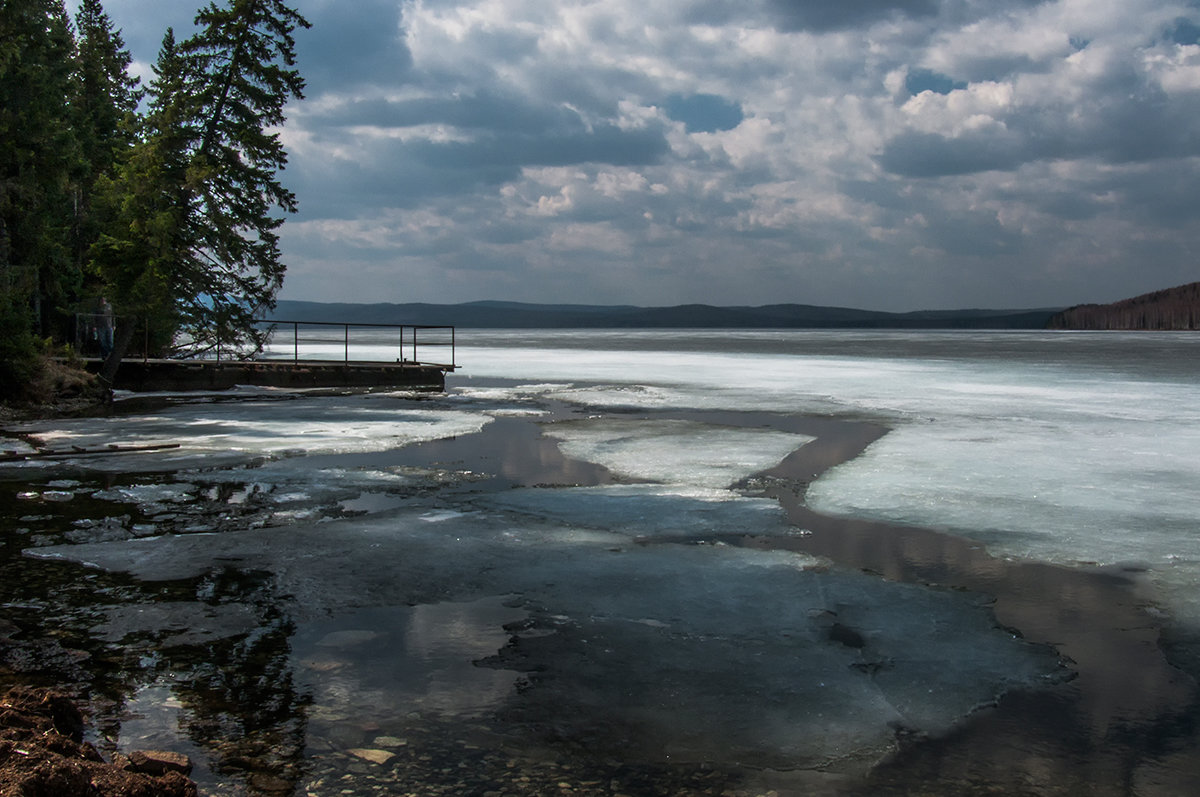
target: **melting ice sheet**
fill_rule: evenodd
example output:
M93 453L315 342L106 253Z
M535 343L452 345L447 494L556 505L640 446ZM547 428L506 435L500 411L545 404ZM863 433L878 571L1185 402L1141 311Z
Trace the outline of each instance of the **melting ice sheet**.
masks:
M229 565L275 573L275 588L294 597L306 668L336 670L336 678L320 687L348 695L360 689L378 705L410 706L416 698L453 710L435 686L415 698L410 677L389 677L347 653L331 666L317 637L340 630L359 631L364 645L395 624L420 618L364 614L366 607L442 604L516 595L525 622L506 646L492 636L489 666L501 672L482 687L510 702L501 715L522 734L562 733L592 739L598 750L627 758L788 766L874 760L891 748L899 726L936 733L1005 688L1056 674L1058 661L1049 651L1027 644L996 627L987 607L967 596L892 583L869 575L831 570L802 555L709 544L658 544L636 539L647 525L629 522L637 507L593 513L604 494L566 496L554 490L527 490L497 500L495 507L457 514L414 509L383 518L202 535L37 549L35 555L71 559L153 580L191 576ZM700 500L690 519L677 494L674 514L696 532L724 527L726 517L704 517L709 507ZM774 525L769 508L737 506L757 531ZM540 674L518 694L510 670ZM665 493L653 487L642 510L652 512ZM562 522L571 513L591 519L589 529ZM340 706L335 696L321 692L321 704ZM338 636L325 649L355 641Z
M489 347L473 349L467 337L458 350L470 373L564 382L549 394L594 405L656 408L667 406L813 412L879 419L893 429L863 455L823 476L808 490L807 501L816 511L941 528L983 540L993 553L1062 563L1148 563L1173 613L1200 626L1200 595L1193 586L1200 575L1200 455L1200 336L1194 334L898 332L586 332L489 334Z
M214 455L224 462L237 457L310 453L377 452L418 442L476 432L490 420L485 415L448 409L426 409L410 399L383 394L309 397L301 395L265 399L256 391L244 399L162 407L154 412L85 419L34 422L20 425L19 430L37 436L49 448L153 445L179 443L180 450L153 455L89 457L88 466L113 469L185 467L197 464L214 464Z
M773 466L790 453L814 438L762 429L729 428L680 420L595 419L554 424L545 433L561 441L560 447L566 455L605 466L613 472L630 478L716 488L727 487L744 478Z

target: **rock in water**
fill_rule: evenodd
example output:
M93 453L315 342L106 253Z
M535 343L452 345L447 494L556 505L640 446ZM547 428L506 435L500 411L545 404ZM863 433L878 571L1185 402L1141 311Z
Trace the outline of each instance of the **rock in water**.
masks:
M367 761L378 764L385 764L396 756L394 753L378 749L353 748L346 751L350 754Z
M153 775L160 775L173 771L185 775L189 774L193 766L189 757L180 753L169 751L134 751L129 756L133 771Z

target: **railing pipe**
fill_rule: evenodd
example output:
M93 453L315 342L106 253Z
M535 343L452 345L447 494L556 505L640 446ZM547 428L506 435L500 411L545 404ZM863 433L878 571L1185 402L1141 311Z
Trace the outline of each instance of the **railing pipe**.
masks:
M449 341L435 340L431 345L449 347L451 352L450 363L428 363L432 365L442 365L452 369L456 368L457 350L456 328L455 326L334 322L316 322L275 319L264 319L261 323L277 325L291 325L293 329L293 361L299 363L299 347L300 327L305 325L331 327L343 326L344 363L349 363L350 327L389 329L398 329L399 333L398 343L401 363L411 362L405 358L405 347L409 345L405 335L407 330L412 329L411 355L413 363L420 363L420 330L441 330L449 335Z

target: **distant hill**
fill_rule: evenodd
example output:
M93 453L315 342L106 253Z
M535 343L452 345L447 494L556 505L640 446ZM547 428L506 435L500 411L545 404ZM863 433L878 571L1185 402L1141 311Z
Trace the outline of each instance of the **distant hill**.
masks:
M489 301L455 304L383 304L330 303L281 300L271 318L292 321L435 325L449 325L466 328L862 328L959 329L1041 329L1059 309L922 311L906 313L891 313L844 308L786 304L751 307L725 307L697 304L662 307L645 307L616 305L535 304Z
M1100 330L1200 330L1200 281L1188 284L1154 292L1108 304L1088 304L1072 307L1052 316L1047 327L1054 329Z

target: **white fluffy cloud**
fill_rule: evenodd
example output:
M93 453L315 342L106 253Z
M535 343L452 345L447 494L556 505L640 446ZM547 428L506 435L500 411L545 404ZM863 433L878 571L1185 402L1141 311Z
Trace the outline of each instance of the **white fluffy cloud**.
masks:
M285 178L299 196L302 214L285 225L286 297L359 301L464 301L488 298L559 302L759 304L786 301L900 310L961 306L1026 307L1109 300L1197 279L1200 142L1200 8L1179 0L880 0L838 4L818 0L557 2L553 0L296 0L315 27L298 35L309 97L292 107L285 134L292 160ZM106 7L141 61L149 61L166 24L188 28L154 0L109 0Z

